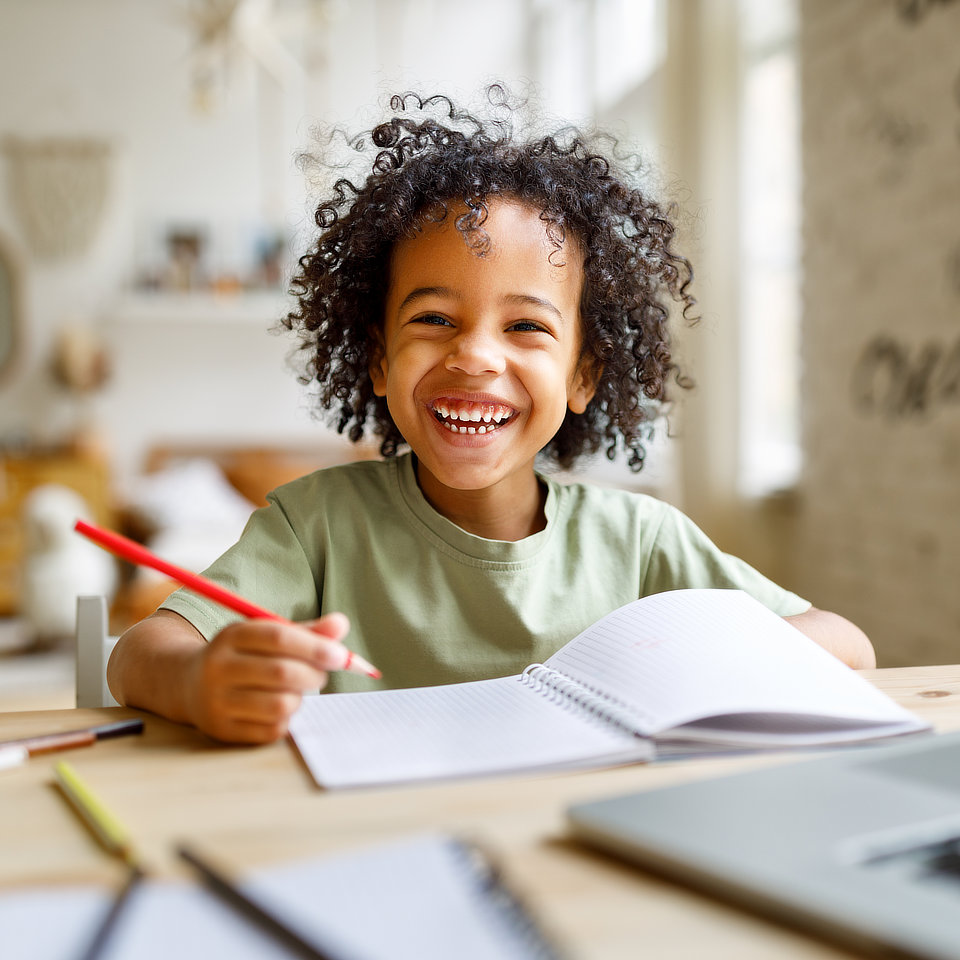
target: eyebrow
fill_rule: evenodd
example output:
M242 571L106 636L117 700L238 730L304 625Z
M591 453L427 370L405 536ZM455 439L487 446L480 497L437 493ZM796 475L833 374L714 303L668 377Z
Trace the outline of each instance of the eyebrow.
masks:
M558 307L550 301L546 299L527 294L510 294L503 298L506 303L521 305L532 305L541 307L554 314L559 320L563 320L563 315Z
M449 288L441 286L431 286L427 287L418 287L411 291L401 302L398 309L400 310L417 301L432 296L443 297L456 300L460 299L456 292Z
M458 293L450 288L441 286L417 287L408 294L399 305L400 310L419 300L433 296L449 298L455 300L463 299ZM531 305L540 307L555 315L560 321L564 318L559 308L547 299L534 296L529 294L516 293L509 294L502 298L504 303L519 305Z

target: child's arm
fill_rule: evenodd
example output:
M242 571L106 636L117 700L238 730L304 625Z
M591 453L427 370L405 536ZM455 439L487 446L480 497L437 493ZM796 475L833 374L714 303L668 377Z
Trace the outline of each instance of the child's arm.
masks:
M787 621L817 643L849 666L856 669L871 668L876 666L875 652L869 639L855 624L836 614L812 607L803 614L786 617Z
M332 613L308 624L295 625L263 620L246 620L228 625L208 643L195 627L176 613L162 609L126 631L115 646L108 663L107 678L112 694L121 704L145 709L178 722L192 724L215 738L229 742L266 743L285 735L290 717L297 708L304 692L324 687L328 671L344 668L349 653L340 643L350 627L345 616Z

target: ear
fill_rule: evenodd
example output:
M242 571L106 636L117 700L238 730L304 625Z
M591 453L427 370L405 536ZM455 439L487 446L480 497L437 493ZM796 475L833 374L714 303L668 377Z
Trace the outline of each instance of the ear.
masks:
M376 329L374 333L374 343L371 347L368 370L375 396L386 397L386 388L388 368L382 330Z
M567 404L570 411L577 415L583 413L595 394L603 368L599 360L594 356L584 353L579 361L568 390Z

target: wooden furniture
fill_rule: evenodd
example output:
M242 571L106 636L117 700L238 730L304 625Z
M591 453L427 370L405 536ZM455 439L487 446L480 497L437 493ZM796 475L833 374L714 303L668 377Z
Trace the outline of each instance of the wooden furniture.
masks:
M849 960L849 954L581 848L566 837L563 812L570 803L792 760L788 754L775 754L692 760L571 774L468 781L404 788L327 792L316 788L289 742L254 748L223 747L194 731L146 714L145 735L104 742L69 753L70 762L131 830L148 862L163 875L185 876L172 854L172 844L183 839L241 868L353 848L413 832L436 829L456 831L484 841L502 857L506 873L575 960L615 960L640 956L721 960ZM0 773L0 891L3 887L87 881L118 885L122 870L95 843L53 786L51 757L35 757L24 766ZM866 675L905 706L930 720L940 732L960 728L960 665L866 671ZM143 714L115 708L0 714L0 740Z
M219 466L228 482L243 496L256 506L265 506L267 493L277 487L318 469L356 460L379 458L377 446L370 441L354 445L336 434L310 445L259 446L201 443L160 444L151 448L146 457L144 472L150 474L179 462L198 458L210 460Z
M21 454L0 454L0 617L17 613L20 575L25 547L22 518L24 504L31 491L44 484L59 484L73 489L84 498L96 522L109 526L112 522L109 466L106 459L93 453L65 449L42 452L29 452Z
M312 445L249 446L206 442L157 444L149 451L144 464L144 474L149 475L194 459L208 460L219 467L228 483L249 502L257 507L265 505L267 493L276 487L318 469L356 460L378 458L378 446L369 442L354 444L338 436L328 436ZM172 581L138 577L132 569L123 567L125 575L111 608L111 631L118 633L152 613L176 586ZM147 543L159 531L130 504L119 510L118 522L121 532L138 541Z

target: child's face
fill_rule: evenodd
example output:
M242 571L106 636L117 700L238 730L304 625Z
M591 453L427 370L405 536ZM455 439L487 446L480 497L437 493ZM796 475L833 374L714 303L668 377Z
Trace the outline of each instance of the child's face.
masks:
M383 332L383 349L370 367L376 395L385 397L396 425L419 459L419 481L427 496L443 513L444 493L493 490L500 494L527 492L534 481L533 460L559 429L567 409L581 414L594 393L593 365L580 362L581 340L579 309L582 281L582 255L571 241L557 253L536 210L513 201L492 200L484 227L492 244L484 259L472 252L453 222L461 211L451 210L443 224L426 224L414 237L398 243L393 253Z

